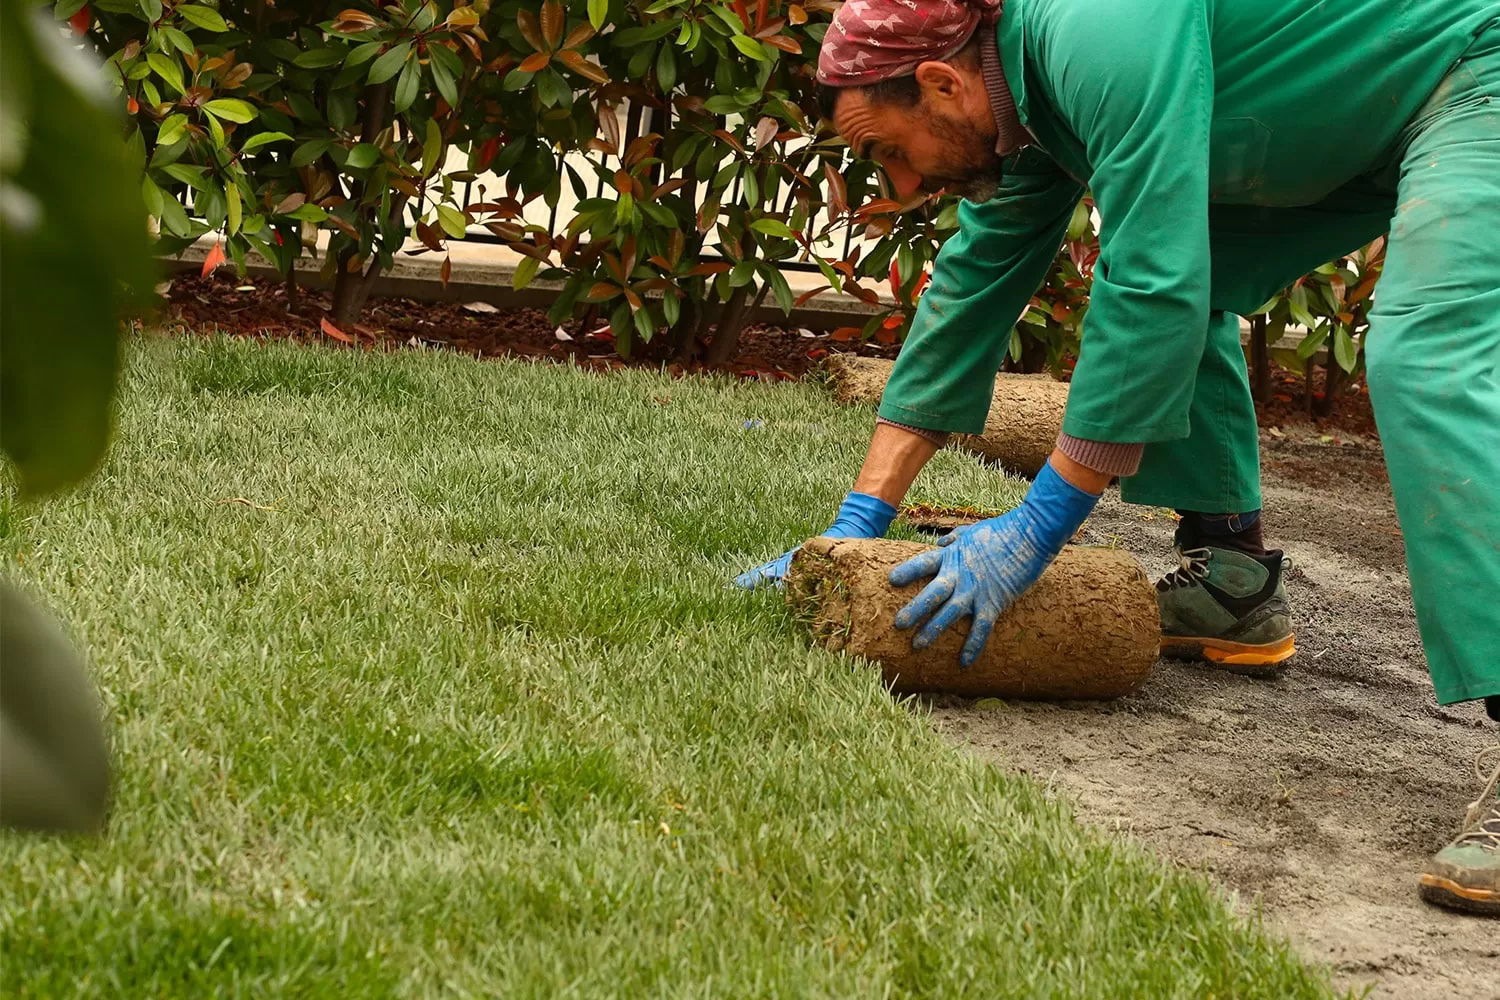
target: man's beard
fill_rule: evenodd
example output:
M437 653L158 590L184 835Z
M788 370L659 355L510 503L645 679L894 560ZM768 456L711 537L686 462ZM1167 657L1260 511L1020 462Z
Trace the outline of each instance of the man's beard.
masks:
M941 189L975 202L984 202L995 196L1002 177L1002 160L995 152L996 135L992 129L988 134L978 133L970 126L945 116L938 116L932 122L931 129L935 135L944 141L947 147L942 174L925 176L923 186L932 191Z

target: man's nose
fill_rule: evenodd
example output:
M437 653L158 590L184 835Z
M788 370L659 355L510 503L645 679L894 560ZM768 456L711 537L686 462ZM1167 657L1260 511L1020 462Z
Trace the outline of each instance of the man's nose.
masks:
M886 173L900 199L904 201L914 195L922 187L923 179L919 173L903 163L883 164Z

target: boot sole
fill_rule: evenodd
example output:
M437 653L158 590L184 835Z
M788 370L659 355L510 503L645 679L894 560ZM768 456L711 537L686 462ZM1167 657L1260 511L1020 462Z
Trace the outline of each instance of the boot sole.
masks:
M1429 874L1423 874L1420 878L1420 895L1428 902L1447 909L1454 909L1481 915L1500 917L1500 892L1491 890L1466 887L1452 880Z
M1247 644L1209 637L1192 637L1164 636L1161 641L1160 655L1166 658L1207 662L1231 672L1254 677L1271 677L1281 672L1281 665L1296 653L1295 634L1290 634L1275 642L1263 644Z

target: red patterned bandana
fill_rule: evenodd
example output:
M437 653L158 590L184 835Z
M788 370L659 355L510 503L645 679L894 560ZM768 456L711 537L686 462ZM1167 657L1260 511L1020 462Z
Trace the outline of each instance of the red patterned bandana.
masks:
M862 86L912 73L922 62L946 60L962 49L982 22L993 23L999 12L1002 0L847 0L836 13L821 45L817 75L819 82L834 86Z

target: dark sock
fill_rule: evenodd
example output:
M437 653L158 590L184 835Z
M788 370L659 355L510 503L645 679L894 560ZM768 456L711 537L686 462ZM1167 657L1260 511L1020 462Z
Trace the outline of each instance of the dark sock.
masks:
M1500 723L1500 695L1489 696L1484 699L1487 712L1491 719Z
M1263 541L1260 514L1258 510L1236 514L1210 514L1188 511L1179 511L1181 518L1179 532L1185 548L1205 545L1232 548L1255 557L1263 557L1268 554Z

